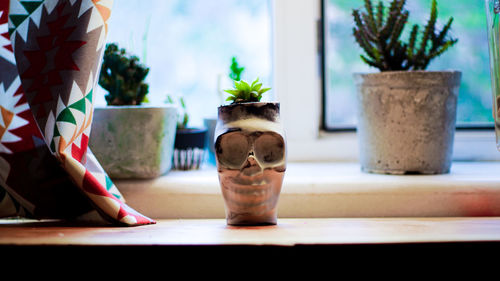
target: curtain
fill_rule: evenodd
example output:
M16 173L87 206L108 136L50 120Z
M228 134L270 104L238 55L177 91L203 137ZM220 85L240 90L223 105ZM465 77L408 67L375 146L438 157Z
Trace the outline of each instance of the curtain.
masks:
M47 0L41 1L0 0L0 217L18 216L37 219L80 219L91 218L97 213L98 221L119 225L130 226L156 223L151 219L128 207L119 191L102 168L88 146L92 121L94 90L97 82L107 35L107 21L110 17L113 0Z

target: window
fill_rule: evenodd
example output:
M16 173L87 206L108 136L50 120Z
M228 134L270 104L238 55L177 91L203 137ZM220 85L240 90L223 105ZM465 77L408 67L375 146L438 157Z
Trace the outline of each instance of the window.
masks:
M455 0L451 2L447 1L438 2L438 19L437 26L439 31L450 17L454 18L450 35L460 41L445 53L430 63L429 70L439 70L456 69L462 71L462 82L460 88L457 112L457 127L493 127L491 88L489 68L488 47L484 1ZM354 40L352 33L353 21L351 13L353 8L364 10L363 1L359 0L323 0L324 32L324 63L325 93L324 102L324 129L354 128L356 123L354 108L355 88L352 78L352 72L378 72L378 69L371 68L364 64L359 57L363 52ZM409 20L401 39L407 40L412 25L416 23L422 26L426 23L429 17L431 0L407 1L405 7L410 13Z
M147 79L150 84L149 101L154 104L163 103L167 94L184 95L191 118L191 125L201 125L204 117L215 117L217 107L221 102L218 91L231 85L227 75L232 56L236 56L241 64L246 67L243 79L250 80L257 76L273 88L268 100L278 100L281 104L281 114L287 136L289 161L357 161L357 147L355 131L329 133L324 131L323 120L323 80L321 32L322 4L326 13L329 5L342 4L340 11L346 12L345 26L352 24L348 5L362 6L361 0L219 0L215 2L199 0L145 1L121 0L115 2L109 24L108 42L118 42L120 46L139 56L152 69ZM487 73L460 90L475 88L469 92L479 93L470 96L482 111L481 115L472 114L463 107L459 109L462 116L482 116L480 120L459 119L462 124L490 121L491 115L491 98L486 50L469 57L476 67L458 66L464 73L480 69ZM494 132L490 130L466 135L456 134L454 155L461 160L500 158L500 154L496 150ZM460 17L454 16L454 36L465 18L477 34L477 41L486 42L485 20L473 17L469 19L462 14L472 9L464 8L466 1L462 0L454 6L441 1L438 7L440 20L459 13L448 10L461 5ZM336 104L341 104L354 116L354 108L348 104L353 95L346 90L332 92L345 94L339 97L332 95ZM441 58L453 57L453 52L465 52L459 47L469 42L460 35L458 44ZM423 4L421 16L428 17L430 0L420 0ZM411 1L407 1L407 8L411 10L411 18L416 21L419 17ZM352 54L358 63L360 51L340 52L341 56ZM344 83L352 83L351 69L347 69ZM354 119L347 117L344 126L353 126ZM346 42L353 42L350 32L343 35ZM483 11L482 0L471 5ZM98 105L105 105L103 92L99 97ZM467 105L474 102L465 101L461 105ZM437 61L431 66L438 68ZM341 87L339 82L334 87Z
M322 120L322 74L321 25L323 0L273 0L273 12L274 34L273 40L274 81L277 97L281 104L282 119L287 133L288 157L290 161L357 161L358 151L356 134L354 130L329 132L325 131ZM455 133L455 145L453 153L454 160L470 161L483 160L500 160L500 153L496 148L494 130L460 130ZM491 100L491 93L487 92L483 97L487 107ZM442 7L445 3L441 1L438 8L443 18L446 8ZM490 87L489 77L487 77L482 86ZM346 35L345 40L351 40L351 35ZM483 32L487 29L483 21ZM350 70L344 71L350 76ZM347 80L352 81L351 75ZM345 23L350 24L351 19ZM491 115L491 109L487 114ZM427 8L425 15L429 12Z
M234 55L240 64L245 67L242 77L245 80L252 80L258 76L264 84L272 86L271 0L220 0L216 1L194 0L174 0L170 1L158 0L143 1L131 0L115 0L109 23L107 42L114 42L136 56L149 67L150 71L146 79L150 90L147 98L151 104L163 104L168 94L176 98L184 96L190 117L190 126L203 126L203 118L216 118L217 108L223 101L225 94L221 97L218 91L233 86L228 76L231 59ZM104 90L100 89L102 94L98 95L97 105L105 105Z

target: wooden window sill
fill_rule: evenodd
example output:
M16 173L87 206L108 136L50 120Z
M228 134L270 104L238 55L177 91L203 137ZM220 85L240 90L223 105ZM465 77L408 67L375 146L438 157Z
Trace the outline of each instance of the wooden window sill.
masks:
M279 203L278 224L274 226L246 227L227 227L224 217L224 207L215 169L211 168L187 172L174 171L165 176L152 180L137 180L115 181L130 206L157 220L157 224L137 227L118 227L87 225L58 221L0 220L0 250L4 257L30 255L43 259L47 248L61 255L86 254L88 250L104 249L102 257L92 257L103 260L111 254L128 256L130 249L147 249L164 253L163 249L168 248L168 257L183 258L207 257L214 253L232 254L236 251L240 256L258 249L259 254L268 254L270 259L280 253L280 259L291 261L306 260L323 254L340 258L358 258L360 253L376 259L380 250L393 255L404 253L428 255L428 251L435 250L426 260L440 261L444 258L477 259L483 257L483 251L497 252L500 247L500 162L455 162L450 174L430 176L391 176L360 173L357 163L290 163ZM146 256L137 254L136 260Z
M110 268L114 278L120 274L129 277L133 270L148 269L140 274L157 278L159 272L180 273L188 276L194 272L213 273L223 270L248 275L262 275L267 267L275 268L280 275L293 274L298 270L304 272L314 280L312 276L345 273L349 276L367 273L371 276L376 273L382 274L386 277L396 273L400 277L402 270L428 275L424 269L433 268L432 276L442 272L448 277L451 269L471 268L478 263L482 271L474 271L475 277L486 269L496 270L497 260L492 256L500 250L500 217L456 217L452 218L280 218L276 226L242 227L227 226L224 219L161 219L156 224L136 227L89 226L57 221L26 221L0 220L0 264L6 269L20 268L14 272L22 274L27 270L52 277L63 268L79 275L87 273L95 277L95 266ZM179 268L190 269L185 272Z
M310 245L383 244L419 243L487 242L500 242L500 217L457 217L453 218L314 218L306 219L280 218L277 225L244 227L228 226L224 219L204 219L158 220L156 224L134 227L90 226L67 222L49 220L45 221L27 220L0 220L0 245L44 246L78 245L83 246L110 246L139 245L145 246L160 245L166 246L187 245L252 245L287 246Z

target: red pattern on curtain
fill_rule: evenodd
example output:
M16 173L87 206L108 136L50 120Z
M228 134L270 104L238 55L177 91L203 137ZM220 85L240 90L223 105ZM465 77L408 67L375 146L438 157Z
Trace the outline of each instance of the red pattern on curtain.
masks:
M130 226L156 223L152 220L129 207L88 147L93 111L93 90L97 82L107 31L107 21L111 14L112 0L42 0L38 1L0 0L0 217L19 216L39 219L48 218L79 219L90 213L97 211L106 222L121 225Z

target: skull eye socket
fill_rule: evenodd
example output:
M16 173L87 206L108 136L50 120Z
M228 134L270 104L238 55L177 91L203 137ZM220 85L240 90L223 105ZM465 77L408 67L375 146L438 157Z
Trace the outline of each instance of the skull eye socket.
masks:
M249 144L248 140L246 136L238 132L232 132L220 136L217 147L216 152L219 162L224 165L229 167L238 168L246 161L248 154L249 148Z
M255 140L254 145L254 151L257 158L261 163L274 164L280 162L284 157L284 139L278 134L269 132L262 135Z

